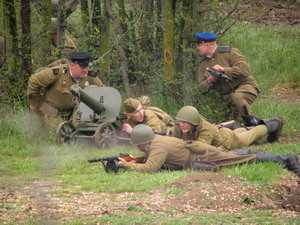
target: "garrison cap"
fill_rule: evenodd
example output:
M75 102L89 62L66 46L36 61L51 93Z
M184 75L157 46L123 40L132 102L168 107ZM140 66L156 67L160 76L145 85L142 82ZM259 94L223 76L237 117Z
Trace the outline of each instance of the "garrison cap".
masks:
M195 33L195 35L194 35L198 42L200 41L201 42L212 42L217 41L215 40L219 37L218 36L212 33L207 32L205 33Z
M141 103L139 100L131 98L127 98L129 99L126 99L123 103L124 108L126 113L131 113L135 112Z
M91 62L90 64L89 62L91 58L91 54L88 52L71 52L69 55L70 60L74 63L78 64L83 67L85 67L92 66Z

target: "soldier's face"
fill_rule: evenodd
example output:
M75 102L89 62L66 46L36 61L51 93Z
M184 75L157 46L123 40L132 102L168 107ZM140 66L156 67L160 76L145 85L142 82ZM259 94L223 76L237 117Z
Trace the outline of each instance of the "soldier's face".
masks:
M73 77L77 79L81 79L87 76L88 74L88 67L83 67L78 64L77 64L73 63L75 64L70 64L72 75Z
M151 142L148 142L148 143L137 145L137 146L141 151L146 152L147 151L149 147Z
M198 43L197 47L196 48L202 56L211 56L209 55L213 54L215 47L215 42L211 43L207 43L203 42L202 43Z
M141 104L140 104L136 110L136 111L132 113L128 113L127 116L131 119L136 122L143 122L144 118L144 111Z
M187 133L188 132L192 129L193 125L191 123L183 121L179 121L179 125L181 129L182 133Z

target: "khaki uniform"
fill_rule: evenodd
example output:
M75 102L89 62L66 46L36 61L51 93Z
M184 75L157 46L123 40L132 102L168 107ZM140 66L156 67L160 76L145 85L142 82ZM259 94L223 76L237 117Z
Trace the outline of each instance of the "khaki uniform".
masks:
M69 64L63 64L52 67L44 69L34 74L29 78L28 87L28 93L30 104L31 105L39 109L41 115L45 120L46 125L50 128L54 129L62 121L68 119L71 115L75 106L74 97L70 92L69 89L72 85L78 83L81 88L91 85L104 86L100 79L96 77L88 76L82 79L75 81L70 74L69 68Z
M237 148L244 146L248 146L250 145L267 134L267 127L264 125L259 125L250 130L244 129L246 128L241 128L233 130L223 127L219 128L215 125L210 123L201 117L198 125L194 126L190 131L186 133L182 133L181 129L179 125L175 125L174 132L174 136L178 138L182 139L186 141L194 141L193 144L194 145L198 143L200 150L204 144L208 144L217 147L222 146L226 148L227 150Z
M211 146L204 144L203 145L206 149L202 152L194 151L187 147L184 141L180 139L174 137L155 135L155 136L145 154L146 161L142 164L133 163L129 162L124 162L124 168L127 169L142 172L156 172L162 168L162 167L170 169L179 169L188 168L189 162L190 160L194 160L197 158L214 162L221 166L225 166L238 164L242 163L251 162L255 160L255 154L242 155L238 155L237 153L232 151L228 152L224 152L217 149Z
M259 90L255 80L250 74L249 76L249 70L243 56L238 49L225 46L219 46L216 50L212 57L204 60L200 65L198 69L198 80L200 88L206 90L212 88L219 92L222 97L226 100L231 100L235 106L237 110L238 115L235 116L235 119L241 116L246 115L243 109L244 104L247 108L248 112L251 112L250 106L255 100L259 94ZM225 74L234 79L228 81L231 86L235 91L234 93L225 81L219 80L215 81L212 85L207 82L207 77L211 75L207 70L207 68L210 68L218 64L225 68Z
M140 123L134 121L130 119L126 120L125 122L129 124L132 128L133 127L139 124L144 124L150 126L155 132L160 133L167 133L167 126L152 110L144 108L144 121Z

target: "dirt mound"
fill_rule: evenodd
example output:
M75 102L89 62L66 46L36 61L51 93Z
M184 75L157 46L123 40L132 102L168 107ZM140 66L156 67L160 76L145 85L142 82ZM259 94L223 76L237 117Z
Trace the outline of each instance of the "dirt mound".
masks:
M279 208L284 208L282 209L293 211L300 212L300 179L294 178L287 178L283 181L280 181L282 182L270 191L274 193L274 199L273 199L275 203Z
M164 208L171 208L182 212L199 211L207 211L226 212L237 211L245 209L262 208L284 209L293 211L300 212L299 208L300 200L299 178L295 177L290 178L284 181L274 188L273 187L267 190L263 190L258 186L251 184L251 185L240 179L228 175L213 173L214 174L204 173L198 173L196 174L188 175L166 187L165 191L170 196L164 199Z
M243 21L262 24L273 25L285 24L292 25L300 25L300 0L243 0L239 5L238 9L234 12L233 16ZM233 8L233 6L229 6L223 3L222 7L228 12Z

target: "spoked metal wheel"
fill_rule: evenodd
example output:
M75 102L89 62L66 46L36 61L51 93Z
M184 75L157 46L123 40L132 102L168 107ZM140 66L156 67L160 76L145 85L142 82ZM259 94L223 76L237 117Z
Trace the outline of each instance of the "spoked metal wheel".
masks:
M56 142L59 144L64 143L71 144L71 145L75 143L75 139L72 136L72 135L76 130L75 126L70 122L69 121L65 121L61 123L60 123L56 130Z
M116 135L116 131L114 127L111 123L107 122L104 122L98 126L94 135L94 140L96 144L99 148L108 148L113 147L116 143L117 140Z

